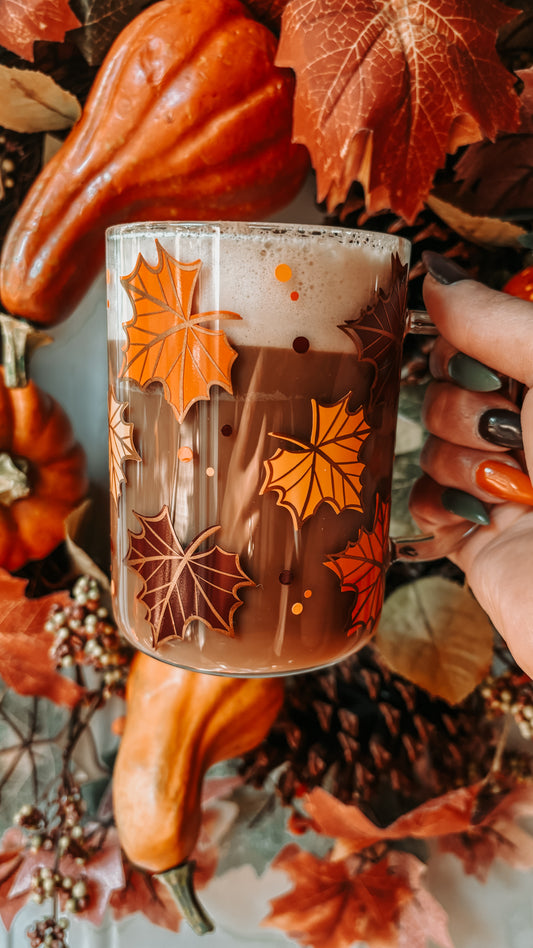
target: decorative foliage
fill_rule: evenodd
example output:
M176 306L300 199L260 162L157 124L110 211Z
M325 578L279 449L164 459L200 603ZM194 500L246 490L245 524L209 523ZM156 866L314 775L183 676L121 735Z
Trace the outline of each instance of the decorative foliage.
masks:
M0 65L0 96L3 101L1 117L4 127L17 132L26 133L69 129L80 116L81 109L78 101L72 94L58 86L51 77L40 72L13 68Z
M439 576L422 578L396 589L387 600L382 615L377 635L378 647L394 671L407 677L421 687L453 704L465 698L489 673L493 651L494 630L488 618L468 589Z
M54 640L53 633L43 628L52 603L66 604L69 598L67 593L60 593L36 599L25 599L24 591L27 584L25 580L13 577L4 571L0 571L0 598L2 602L2 612L0 618L0 676L8 687L22 695L46 697L58 704L73 708L83 697L83 688L77 683L59 674L50 653Z
M80 22L72 11L67 0L29 0L23 4L15 0L3 0L0 4L0 44L24 59L34 61L34 42L43 40L61 42L65 39L65 33L80 26Z
M343 202L354 179L365 187L367 212L374 213L388 207L412 223L429 192L437 169L444 165L446 153L485 137L494 139L499 130L515 131L518 125L518 99L513 90L513 78L499 60L494 47L498 30L517 14L494 0L483 0L474 8L468 0L435 0L430 6L419 1L408 8L391 6L383 0L358 0L347 7L332 0L290 0L284 11L277 63L294 68L297 78L294 118L294 138L308 147L317 175L317 200L326 200L330 212Z
M82 24L82 28L75 31L72 37L90 65L100 65L113 41L132 18L137 15L143 6L142 0L91 0L72 0L72 8Z
M293 889L273 901L270 914L263 923L280 928L303 945L313 948L349 948L356 940L377 948L389 948L403 944L418 948L425 948L430 938L444 948L453 948L447 930L444 911L420 884L419 879L425 868L415 857L407 853L388 853L380 859L320 859L293 846L287 846L276 859L273 866L287 871L295 885Z
M355 590L356 599L352 613L348 635L368 636L373 632L380 614L383 599L388 550L387 544L390 513L390 503L384 502L377 496L374 522L371 532L362 528L357 542L350 543L342 553L332 554L324 564L338 574L342 591Z
M174 531L166 505L155 518L136 515L142 527L140 535L131 533L127 562L143 579L143 588L138 597L148 610L148 620L152 628L154 648L169 638L183 638L188 625L197 618L213 630L229 636L234 636L233 616L236 610L242 603L237 594L241 587L253 585L240 566L238 555L227 552L216 546L200 552L201 545L220 528L216 526L203 531L184 551Z
M312 431L309 444L283 434L271 435L295 446L297 450L278 449L276 453L265 462L266 475L260 492L274 491L278 493L278 504L289 510L296 530L300 529L304 521L313 515L323 502L327 503L338 513L347 508L362 511L361 492L361 476L365 466L358 456L370 430L365 420L362 406L352 413L347 407L352 393L348 392L345 396L333 405L321 405L312 398Z
M121 280L133 306L135 316L125 327L128 338L121 377L137 381L142 388L154 381L159 381L163 384L165 396L172 406L180 424L193 403L201 399L209 399L209 388L215 384L232 393L230 371L237 354L229 345L223 332L206 328L203 323L221 319L241 319L237 313L216 311L197 314L192 313L194 293L202 261L186 264L174 260L156 239L158 262L153 268L140 254L133 272Z
M391 373L398 364L404 333L406 304L407 300L407 282L408 266L402 266L397 255L392 255L391 287L388 294L379 288L376 302L368 307L356 320L349 320L340 327L354 342L361 360L371 362L375 371L371 395L371 405L383 401L387 386L392 386Z
M122 484L126 479L124 472L124 465L128 460L140 461L141 457L137 451L133 439L133 424L124 420L124 412L126 408L125 403L118 402L112 389L110 387L108 398L109 440L110 486L111 496L118 508L119 498Z

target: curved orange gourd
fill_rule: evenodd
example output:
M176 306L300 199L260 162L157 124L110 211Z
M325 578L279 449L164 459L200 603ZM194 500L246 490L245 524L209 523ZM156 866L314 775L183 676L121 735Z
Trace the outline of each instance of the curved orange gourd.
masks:
M5 240L0 265L0 294L4 307L14 314L41 324L54 324L66 317L81 299L104 261L104 231L111 224L143 220L261 219L288 203L299 190L309 167L306 149L291 143L293 83L292 72L274 67L276 39L266 27L253 19L240 0L162 0L143 11L122 31L110 50L96 78L81 117L59 150L40 173L13 221Z

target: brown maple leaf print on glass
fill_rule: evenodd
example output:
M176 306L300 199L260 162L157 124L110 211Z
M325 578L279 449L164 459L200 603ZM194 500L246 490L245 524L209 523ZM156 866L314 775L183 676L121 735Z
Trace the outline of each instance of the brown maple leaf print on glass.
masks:
M315 399L311 399L312 411L312 431L310 441L306 443L282 434L271 435L293 445L293 450L280 449L264 463L266 475L260 492L275 491L279 494L277 503L290 511L295 529L299 529L304 521L312 516L321 503L326 502L337 512L347 508L361 511L361 477L365 466L358 456L370 430L365 420L362 406L353 412L349 411L348 403L352 393L348 392L345 396L333 405L320 405Z
M376 508L373 528L371 532L362 529L356 542L348 544L343 552L331 555L324 564L337 574L341 584L341 591L355 591L357 595L352 612L348 635L358 634L365 641L373 632L380 614L383 600L386 568L387 540L390 515L390 503L381 501L378 495L376 499Z
M408 265L402 266L398 254L392 254L391 259L391 288L387 294L380 288L375 302L362 311L358 319L346 321L340 328L354 341L360 360L372 363L375 373L370 398L371 406L386 401L386 387L397 380L390 377L397 363L399 372L400 357L404 334L408 276Z
M240 315L230 311L213 311L193 313L193 300L202 263L199 259L191 263L181 263L170 256L156 239L158 262L152 267L140 253L135 268L129 275L122 277L121 282L131 301L134 311L134 317L124 325L127 337L120 377L135 381L143 388L156 380L162 384L165 396L180 423L194 402L209 399L211 386L216 385L231 393L231 367L237 355L221 330L210 328L204 324L223 319L240 320Z
M126 559L127 565L141 577L143 586L137 597L147 608L147 618L152 630L154 649L168 639L183 639L187 628L195 620L200 620L209 628L230 637L235 635L233 619L235 612L242 603L237 594L240 588L254 584L241 568L238 555L227 552L215 545L202 550L202 544L221 528L215 525L203 531L184 549L175 533L167 505L155 517L146 517L136 514L142 528L140 533L129 532L130 543Z

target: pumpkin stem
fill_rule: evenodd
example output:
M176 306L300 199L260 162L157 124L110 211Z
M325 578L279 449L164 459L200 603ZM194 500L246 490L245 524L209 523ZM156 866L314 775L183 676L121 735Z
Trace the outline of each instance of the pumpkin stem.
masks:
M214 930L214 925L197 899L193 884L193 876L195 865L194 861L186 861L171 869L155 874L155 877L162 881L170 890L177 904L191 928L198 935L204 934Z
M29 494L31 490L28 477L29 466L25 459L18 459L15 461L11 455L6 452L0 452L0 505L9 506L16 500Z
M28 382L28 376L27 367L30 354L35 349L52 341L52 337L41 331L36 330L25 320L2 313L0 313L0 327L2 342L2 361L4 369L4 380L7 388L17 388L24 387Z

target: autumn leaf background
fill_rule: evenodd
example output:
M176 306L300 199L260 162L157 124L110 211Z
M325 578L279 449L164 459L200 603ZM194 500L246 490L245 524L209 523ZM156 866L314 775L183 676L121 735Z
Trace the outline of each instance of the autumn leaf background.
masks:
M492 632L453 567L438 563L422 575L411 565L391 569L386 582L387 604L379 650L364 650L356 664L300 682L283 722L249 761L232 844L238 860L253 837L253 866L262 873L270 860L260 847L271 829L284 891L264 911L264 926L288 933L295 944L347 947L355 933L372 945L426 948L428 932L437 945L450 946L454 923L427 888L428 844L457 862L466 875L483 882L500 862L521 872L533 865L533 847L523 819L531 814L531 688L500 648L495 653ZM406 235L413 243L411 278L402 287L410 306L420 305L421 251L432 248L457 260L468 272L499 288L531 259L533 209L533 5L527 0L518 9L498 0L436 0L398 5L379 0L248 0L249 10L279 36L278 63L295 71L294 138L307 146L313 163L312 191L325 221ZM25 4L0 0L0 239L48 154L59 146L80 113L97 70L116 34L145 5L136 0L29 0ZM63 608L68 604L64 550L18 577L0 576L0 674L4 683L0 706L2 809L11 818L16 799L40 796L61 770L73 724L86 706L92 687L51 659L52 632L43 628L51 601ZM130 866L119 865L116 841L111 834L90 872L100 894L91 917L98 922L103 904L116 920L140 910L157 925L181 932L183 922L167 898ZM27 829L8 827L0 845L0 914L8 927L27 899L32 862ZM111 766L84 730L69 761L92 801L90 817L101 827ZM427 363L424 348L409 340L404 350L404 420L418 432L419 394ZM371 359L389 339L394 358L393 328L382 320L392 313L378 302L365 321L343 327ZM116 407L114 490L119 497L125 464L136 463L135 435L120 407ZM207 883L220 860L224 871L231 865L231 849L206 813L206 838L200 860ZM418 454L399 443L398 480L409 481ZM353 548L335 561L340 582L349 581ZM227 384L232 355L223 349L222 385ZM396 620L410 597L408 630ZM185 412L188 399L176 393L175 413ZM505 742L517 725L523 745ZM423 675L412 657L424 649ZM372 568L385 584L383 567L375 558ZM453 604L456 626L441 603ZM393 503L393 531L401 517Z

